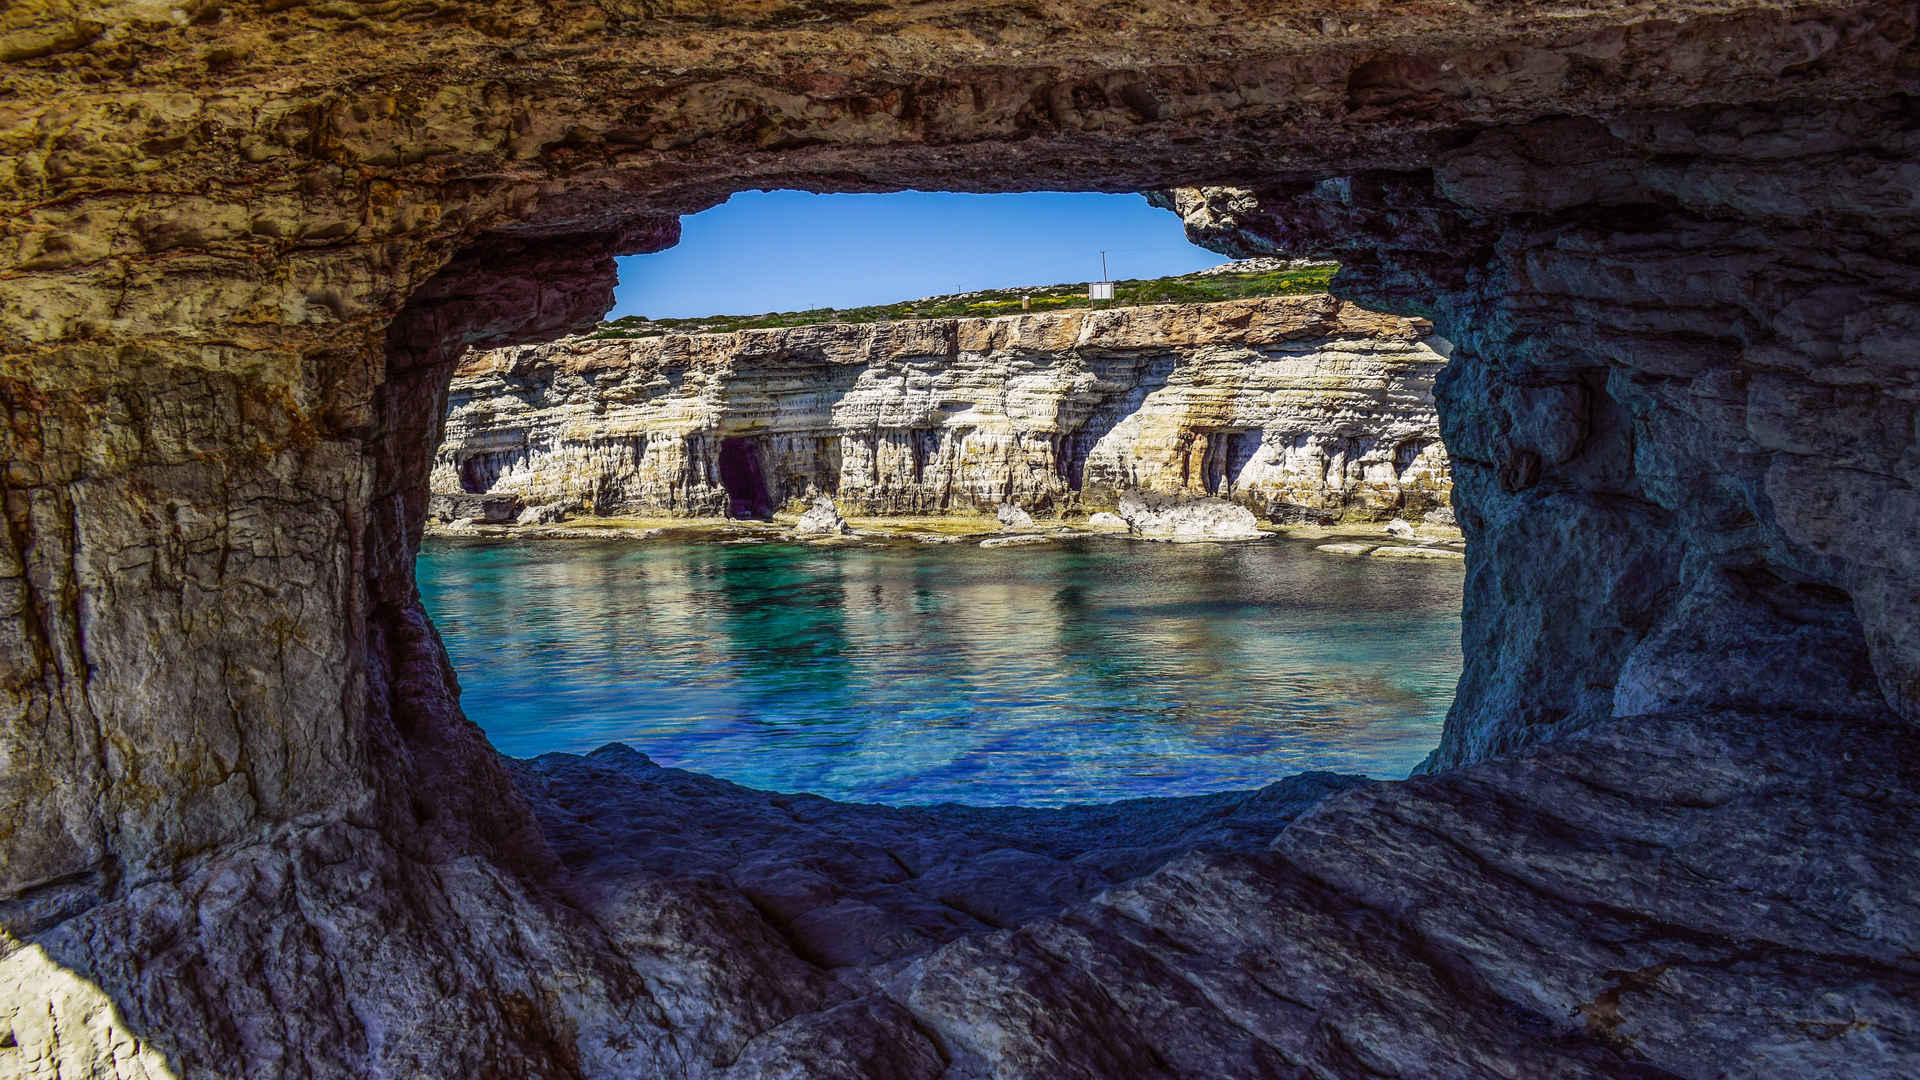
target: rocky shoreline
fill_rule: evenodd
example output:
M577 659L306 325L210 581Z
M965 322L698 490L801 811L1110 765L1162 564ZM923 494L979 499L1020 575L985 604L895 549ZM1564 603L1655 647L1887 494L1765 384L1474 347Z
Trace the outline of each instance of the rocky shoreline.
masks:
M543 522L429 521L424 531L428 538L497 542L548 540L746 543L800 542L815 546L971 545L989 549L1025 547L1085 539L1134 540L1174 543L1239 543L1272 540L1312 544L1313 550L1334 555L1429 559L1456 562L1464 559L1466 543L1457 527L1445 524L1422 524L1417 531L1400 518L1383 526L1367 522L1326 525L1256 525L1251 532L1221 531L1215 535L1160 535L1134 531L1120 514L1101 511L1085 517L1029 518L1024 522L1008 523L996 515L878 516L842 518L834 511L839 528L809 528L807 519L818 507L801 514L780 512L768 520L665 517L604 518L582 517Z

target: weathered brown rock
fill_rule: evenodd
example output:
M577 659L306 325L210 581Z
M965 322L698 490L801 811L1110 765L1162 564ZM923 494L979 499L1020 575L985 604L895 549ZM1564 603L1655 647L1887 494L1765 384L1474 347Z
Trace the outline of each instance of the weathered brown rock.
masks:
M1426 323L1363 311L1325 296L975 318L808 327L606 341L591 336L469 354L456 370L432 484L444 521L463 516L473 494L505 495L605 514L730 514L747 517L823 493L864 514L991 512L1008 500L1031 510L1112 506L1123 490L1226 497L1268 514L1373 515L1445 505L1450 490L1430 390L1444 359L1424 342Z
M789 5L76 3L27 0L0 15L0 492L0 923L0 1074L428 1076L875 1075L1908 1075L1915 1067L1912 719L1920 685L1915 486L1917 13L1909 2L1752 0L1474 4ZM1463 688L1436 764L1467 769L1331 798L1263 854L1195 855L1023 928L968 935L848 983L784 945L779 922L724 884L593 873L616 849L559 857L574 832L535 811L458 708L456 686L410 577L451 365L463 348L543 340L592 323L609 302L613 255L671 243L674 216L750 186L1217 189L1179 204L1215 244L1338 253L1343 296L1431 318L1458 346L1439 395L1470 557ZM625 841L642 855L674 844L671 820ZM844 892L902 870L852 859ZM728 841L751 846L768 822L745 816ZM726 819L719 793L684 817ZM588 900L583 875L626 898Z

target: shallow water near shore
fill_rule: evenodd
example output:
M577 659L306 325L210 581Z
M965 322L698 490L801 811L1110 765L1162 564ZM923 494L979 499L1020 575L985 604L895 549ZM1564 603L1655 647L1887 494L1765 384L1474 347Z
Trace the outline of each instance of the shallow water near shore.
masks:
M429 539L418 561L420 592L460 675L465 710L503 753L520 757L626 742L661 764L703 772L752 787L882 803L1062 804L1249 788L1314 768L1402 777L1434 746L1458 676L1462 575L1457 565L1392 564L1319 555L1296 543L1165 545L1110 538L989 551L969 544L823 548L791 543L554 540L512 542Z

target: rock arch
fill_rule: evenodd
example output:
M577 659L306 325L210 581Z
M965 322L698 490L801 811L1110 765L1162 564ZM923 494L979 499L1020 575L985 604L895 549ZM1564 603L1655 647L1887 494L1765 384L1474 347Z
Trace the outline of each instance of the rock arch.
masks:
M0 1005L15 1033L0 1066L152 1075L155 1061L226 1075L831 1075L1121 1075L1460 1072L1581 1076L1914 1072L1911 722L1920 685L1914 483L1916 11L1903 2L1586 4L1526 7L1133 4L1124 18L996 3L847 9L554 3L157 6L25 4L0 17L7 122L0 325L6 524L0 730ZM624 832L567 817L556 785L595 784L617 805L642 764L615 754L561 778L498 759L468 722L411 578L447 372L462 347L552 338L607 309L614 256L671 244L677 215L749 187L1164 190L1193 233L1228 250L1338 253L1342 295L1430 319L1457 348L1442 393L1461 521L1472 537L1465 678L1431 777L1330 797L1260 850L1202 851L1087 899L1062 885L1059 910L860 965L798 948L793 927L889 905L860 866L822 884L834 900L787 919L778 895L642 857L671 815ZM1010 859L1037 876L1079 857L981 843L950 859ZM903 817L889 840L952 825Z

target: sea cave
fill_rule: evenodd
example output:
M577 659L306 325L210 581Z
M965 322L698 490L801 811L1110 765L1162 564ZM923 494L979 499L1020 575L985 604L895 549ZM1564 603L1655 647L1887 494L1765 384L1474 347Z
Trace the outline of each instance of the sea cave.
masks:
M0 14L5 130L0 386L6 466L0 657L0 1075L103 1077L1887 1077L1920 1074L1916 720L1920 688L1915 355L1920 355L1920 10L1895 2L1136 4L1122 12L1012 4L807 5L34 3ZM747 189L1144 192L1215 252L1338 262L1325 302L1417 323L1441 365L1430 390L1464 554L1458 682L1436 745L1406 780L1277 775L1256 791L1057 807L896 807L747 789L613 747L583 755L504 757L463 712L459 680L415 576L429 523L495 528L540 503L486 493L521 462L460 399L480 352L529 378L553 341L594 329L612 305L616 258L672 247L682 218ZM874 470L783 434L713 426L711 481L573 491L581 506L686 498L741 520L768 517L832 478L905 477L839 493L864 512L938 502L939 438L917 420L873 441ZM1117 426L1035 431L1031 491L982 490L978 504L1093 503ZM1226 416L1178 446L1199 494L1266 499L1244 422ZM1380 483L1418 480L1440 443L1408 434L1382 449ZM595 476L644 476L650 440Z

